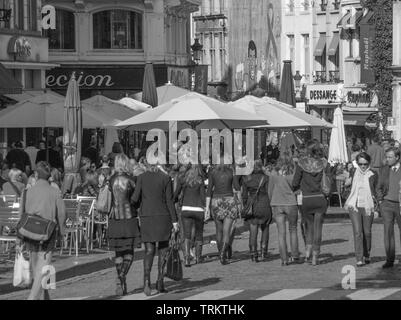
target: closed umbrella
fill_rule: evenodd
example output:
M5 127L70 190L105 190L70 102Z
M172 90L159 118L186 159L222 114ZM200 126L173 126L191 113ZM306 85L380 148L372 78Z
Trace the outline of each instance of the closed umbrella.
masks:
M291 67L291 60L285 60L284 63L282 75L281 85L280 90L280 95L279 100L282 102L292 106L295 108L296 106L295 92L294 87L294 82Z
M64 105L64 124L63 147L63 155L65 174L63 186L63 193L69 192L73 192L80 181L79 173L81 156L82 138L82 108L80 99L79 88L75 77L75 73L73 73L69 82Z
M157 94L155 77L154 73L153 64L148 62L145 66L143 84L142 98L142 102L152 106L152 107L156 107L158 104L158 98Z
M337 107L334 113L334 117L333 122L334 128L332 129L330 141L328 161L333 164L340 163L348 163L348 157L346 145L346 141L344 125L343 114L341 108Z

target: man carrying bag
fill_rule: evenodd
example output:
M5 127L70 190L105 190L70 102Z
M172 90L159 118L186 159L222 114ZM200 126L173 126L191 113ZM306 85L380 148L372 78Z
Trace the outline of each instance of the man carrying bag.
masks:
M17 241L17 252L21 252L21 244L24 243L30 255L30 260L33 279L33 283L28 300L40 300L43 293L45 299L49 299L48 292L42 285L42 280L47 273L45 267L51 263L52 253L59 234L64 235L65 208L63 200L55 188L51 187L48 181L50 174L50 166L45 162L39 162L36 167L36 171L38 175L38 180L36 184L28 190L23 193L20 205L20 213L21 217L17 227L17 234L19 239Z

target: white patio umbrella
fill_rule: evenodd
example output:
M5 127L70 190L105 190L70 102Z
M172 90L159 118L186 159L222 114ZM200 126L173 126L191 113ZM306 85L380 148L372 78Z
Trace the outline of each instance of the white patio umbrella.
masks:
M341 108L337 107L334 113L334 118L333 122L334 128L332 129L330 141L328 161L333 164L338 163L348 163L348 157L346 145L346 141L344 125L343 114Z
M266 121L259 115L236 108L212 98L193 92L180 97L125 121L120 122L117 127L133 127L133 129L140 131L146 131L157 128L166 131L170 129L169 125L174 122L178 122L178 131L185 128L202 129L222 129L227 128L231 129L262 125L266 125Z
M118 101L118 102L136 111L142 112L147 111L152 108L149 104L148 106L147 104L129 97L125 97L119 100Z
M267 97L259 98L252 96L246 96L228 104L237 108L260 115L264 119L267 121L266 125L258 127L261 127L283 129L295 129L311 127L318 128L329 128L333 126L324 120L312 116L302 112L294 108L290 105L283 103Z

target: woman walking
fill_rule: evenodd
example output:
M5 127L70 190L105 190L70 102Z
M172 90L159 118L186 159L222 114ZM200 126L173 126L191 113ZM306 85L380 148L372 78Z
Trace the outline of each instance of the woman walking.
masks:
M147 171L138 177L137 184L132 200L136 202L141 201L140 217L141 229L141 238L145 245L144 268L144 292L147 296L151 296L151 288L150 275L156 248L156 243L158 243L158 278L156 284L156 288L159 293L167 292L164 287L163 261L168 248L172 230L174 227L174 232L178 232L178 223L173 198L173 188L171 179L159 165L149 165Z
M180 204L181 208L181 215L183 224L184 244L184 262L186 267L190 266L192 234L193 226L195 230L195 263L197 264L201 262L203 239L203 234L204 218L206 195L203 178L200 166L196 165L188 169L184 176L178 180L174 198L177 203L180 194L182 193Z
M117 272L117 278L116 295L120 296L127 294L126 277L132 264L134 255L134 248L140 240L140 235L136 208L132 205L130 200L135 188L135 181L130 175L129 161L128 157L123 154L118 154L115 158L115 173L110 177L109 188L112 194L112 206L109 218L108 236L109 236L110 249L115 251L115 264Z
M355 252L357 263L355 264L359 267L370 263L371 239L371 231L374 218L374 211L375 207L374 202L376 186L378 181L378 173L370 169L371 158L367 153L363 152L356 157L356 160L358 167L352 170L350 174L351 183L352 185L350 194L345 204L345 209L349 211L350 218L352 222L354 239Z
M312 265L316 265L319 263L318 258L320 251L322 236L322 231L324 216L327 210L327 201L322 188L323 170L328 174L329 168L327 164L327 160L323 158L323 150L313 141L307 144L308 156L301 158L297 164L292 186L294 191L301 190L302 194L302 203L301 210L305 223L306 231L306 249L305 260L309 262L312 251Z
M223 265L227 264L227 258L231 256L232 249L230 243L232 232L233 223L239 216L238 204L241 203L240 188L238 178L234 175L233 170L230 165L220 164L210 171L208 181L208 185L206 203L206 215L208 216L210 210L216 226L216 237L220 260ZM224 163L222 158L220 163Z
M242 198L244 207L249 207L251 201L253 202L252 209L252 214L248 221L250 225L249 247L251 255L251 261L259 262L259 258L257 245L258 231L260 227L262 232L260 245L261 251L261 258L263 262L267 259L269 236L269 226L272 219L272 215L270 205L270 200L268 195L269 177L263 173L263 168L262 161L256 161L254 164L254 169L251 175L245 176L242 185Z
M294 175L295 168L291 159L287 157L281 157L278 161L271 175L269 185L269 194L271 201L271 207L278 231L279 249L282 263L282 267L288 265L289 261L287 251L286 228L286 222L288 219L289 225L291 256L291 262L299 263L300 261L299 257L297 228L298 218L298 209L296 196L292 190L292 182Z

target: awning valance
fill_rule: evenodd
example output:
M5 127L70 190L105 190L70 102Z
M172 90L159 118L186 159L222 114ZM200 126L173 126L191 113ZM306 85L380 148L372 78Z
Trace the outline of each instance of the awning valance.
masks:
M343 117L344 115L344 125L349 126L365 126L366 121L370 114L363 113L359 114L355 113L350 113L344 112Z
M325 34L321 33L320 36L314 52L314 56L317 57L319 57L323 55L324 50L326 46L326 38Z
M0 94L18 94L22 93L22 86L18 81L14 79L10 72L0 63Z
M328 54L330 56L334 56L336 54L339 44L339 42L340 36L338 32L337 32L333 34L333 37L329 47Z

